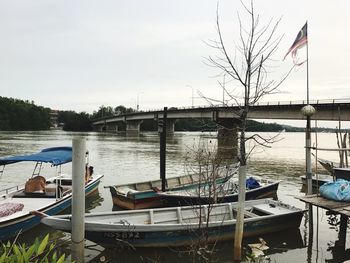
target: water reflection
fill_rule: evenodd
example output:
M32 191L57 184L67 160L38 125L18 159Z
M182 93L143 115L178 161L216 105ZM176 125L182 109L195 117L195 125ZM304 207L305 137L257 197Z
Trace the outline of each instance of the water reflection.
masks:
M180 260L182 263L199 262L200 255L189 250L189 248L168 248L150 249L142 248L134 249L130 247L126 248L107 248L99 255L89 262L100 262L101 257L105 259L108 262L123 262L127 263L136 262L155 262L162 263L160 262L178 263ZM277 256L287 252L293 250L305 247L299 229L290 229L281 233L268 234L261 237L263 238L271 249L265 251L267 256L273 255ZM232 262L233 245L233 241L227 241L216 245L213 251L213 257L215 262ZM248 254L247 244L259 242L257 238L250 238L244 240L243 246ZM293 258L297 263L301 255L296 255L299 253L296 253Z

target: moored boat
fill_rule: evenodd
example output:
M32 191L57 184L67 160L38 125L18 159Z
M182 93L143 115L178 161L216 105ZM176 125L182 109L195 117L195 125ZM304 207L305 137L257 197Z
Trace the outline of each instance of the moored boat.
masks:
M25 184L20 185L5 189L0 190L0 240L5 240L14 237L18 234L30 229L40 223L40 219L30 213L33 209L50 215L54 215L71 206L72 192L72 180L71 175L63 175L61 172L61 165L68 163L72 161L72 147L54 147L45 149L38 153L27 155L5 157L0 159L0 165L3 166L20 162L35 162L36 164L32 175ZM93 175L86 180L85 189L86 196L96 191L103 175ZM43 163L47 163L56 168L57 175L47 179L39 174L42 169Z
M161 180L150 181L114 186L108 186L111 193L114 205L126 209L139 209L161 207L165 205L164 201L160 197L157 193L161 187ZM191 175L187 175L169 178L166 179L167 190L175 190L192 189L198 187L198 185L204 185L208 183L198 174ZM238 170L238 164L221 169L219 175L215 181L216 186L222 184L228 181Z
M319 187L326 183L333 181L333 178L329 175L322 174L318 174L316 178L316 176L312 176L312 192L314 193L318 193ZM302 187L301 191L304 192L308 191L307 190L307 180L305 175L301 176L300 177L300 178L302 182Z
M224 184L214 189L206 186L199 188L176 190L177 191L156 192L164 200L165 204L170 206L189 205L193 205L213 203L236 202L238 201L238 191L239 187L237 178L232 178ZM271 180L263 179L259 177L248 177L246 185L246 192L245 200L249 200L265 198L270 197L276 197L278 188L280 181Z
M238 203L223 203L221 204L160 208L85 214L85 234L86 238L103 246L130 245L133 247L171 247L192 245L196 242L199 242L204 235L208 237L208 242L214 242L228 240L233 238L235 229L237 209ZM276 232L291 228L299 228L303 215L303 210L269 199L245 201L244 220L244 237L258 236L262 234ZM71 215L59 215L55 216L47 216L41 219L43 223L55 229L70 232L71 230Z

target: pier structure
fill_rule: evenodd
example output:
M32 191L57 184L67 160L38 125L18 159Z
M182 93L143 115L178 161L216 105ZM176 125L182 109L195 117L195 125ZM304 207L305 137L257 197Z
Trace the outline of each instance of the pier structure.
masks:
M348 219L350 216L350 203L348 202L335 201L327 199L323 197L318 194L312 194L314 195L309 195L298 197L296 198L310 205L322 208L328 210L332 214L336 214L340 215L340 222L338 236L338 240L335 244L335 249L337 250L337 254L343 255L341 262L346 260L350 260L350 249L346 249L346 235L347 231Z

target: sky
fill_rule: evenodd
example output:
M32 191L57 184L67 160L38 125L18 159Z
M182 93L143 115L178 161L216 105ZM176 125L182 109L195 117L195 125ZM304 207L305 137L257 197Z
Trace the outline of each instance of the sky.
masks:
M163 0L136 1L104 0L99 1L85 0L31 0L20 0L10 1L0 0L0 96L32 101L36 104L54 109L93 113L102 105L115 107L119 105L135 108L138 104L140 110L160 109L166 107L192 106L208 104L199 94L218 99L222 99L222 90L218 84L218 70L205 64L205 58L218 54L205 43L218 38L215 26L217 4L224 37L228 47L234 47L234 42L239 33L238 13L245 22L246 15L239 0L179 0L175 1ZM350 60L350 37L348 33L350 1L343 0L331 1L327 0L291 1L265 0L254 2L254 8L262 25L281 19L275 35L283 37L274 56L275 63L271 73L278 78L287 72L293 66L291 57L283 58L302 26L308 21L310 99L320 100L331 99L350 99L348 64ZM294 70L280 88L280 93L265 97L262 101L298 101L306 99L306 64Z

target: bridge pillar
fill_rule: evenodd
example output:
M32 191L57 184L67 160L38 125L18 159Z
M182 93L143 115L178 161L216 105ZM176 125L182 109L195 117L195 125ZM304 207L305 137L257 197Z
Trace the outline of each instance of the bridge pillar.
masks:
M139 133L140 129L140 126L143 121L144 120L126 120L126 132Z
M117 132L118 130L118 125L115 123L108 123L107 125L106 123L105 131L110 132Z
M216 121L219 126L217 135L218 143L218 154L222 155L223 159L229 159L227 160L232 162L232 158L237 158L238 154L238 133L239 119L232 118L226 119L228 118L222 119L217 119Z
M175 130L175 124L177 120L178 119L167 119L167 123L166 130L167 134L173 134Z
M93 131L99 132L103 132L106 131L106 124L97 124L99 125L94 125L93 127Z

